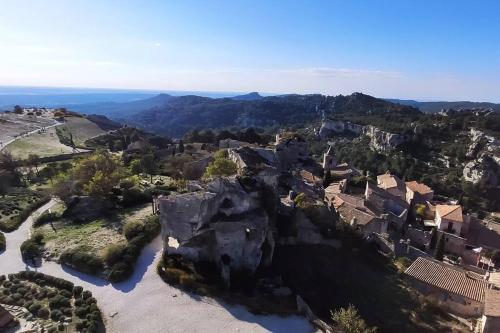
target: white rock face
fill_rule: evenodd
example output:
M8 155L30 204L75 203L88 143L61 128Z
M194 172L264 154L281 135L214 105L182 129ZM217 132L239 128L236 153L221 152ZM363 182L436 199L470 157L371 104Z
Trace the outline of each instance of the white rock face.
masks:
M320 137L324 139L336 134L348 132L357 135L364 134L370 138L370 147L375 150L383 152L393 149L404 143L412 140L412 135L404 135L391 133L383 131L372 125L363 126L346 121L336 120L326 120L322 122L319 132ZM419 131L415 128L415 132Z
M372 125L368 125L363 127L363 134L367 135L370 139L370 144L371 148L382 152L387 151L393 149L402 144L409 141L413 138L411 136L391 133L383 131Z
M463 172L463 176L465 180L474 184L481 184L489 186L495 186L499 184L500 176L500 168L496 161L492 158L485 154L484 156L475 160L468 162L465 166Z
M225 265L231 268L240 269L244 268L254 272L261 262L270 262L274 247L274 242L271 231L272 219L263 207L263 193L258 185L252 190L245 189L235 177L229 178L219 178L208 184L204 190L182 194L175 194L159 199L159 204L161 215L162 235L166 251L170 253L178 253L193 261L207 260L221 267ZM177 250L168 246L169 237L175 238L179 244ZM266 200L271 201L272 197L266 195Z
M322 122L321 127L319 131L319 135L324 139L329 137L334 134L337 134L345 132L350 132L356 135L360 135L363 130L363 126L346 121L338 120L326 120Z
M486 135L482 131L472 128L470 132L471 143L468 148L466 155L469 158L474 159L466 164L463 171L463 176L465 180L474 184L481 184L489 186L495 186L500 183L500 156L496 155L500 148L500 141L494 137Z

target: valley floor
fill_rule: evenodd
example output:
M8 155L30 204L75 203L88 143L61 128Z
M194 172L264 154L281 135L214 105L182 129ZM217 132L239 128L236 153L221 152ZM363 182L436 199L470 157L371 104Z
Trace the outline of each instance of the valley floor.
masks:
M267 331L278 332L313 332L313 328L305 318L297 316L282 317L254 315L241 306L228 305L214 299L189 294L164 283L156 273L156 265L161 256L162 245L161 238L157 238L144 248L138 260L134 274L130 279L124 282L113 284L95 277L89 276L61 266L54 262L43 262L42 266L35 270L71 281L91 291L102 310L108 332L263 332ZM0 275L12 273L28 269L35 269L22 262L19 249L20 245L28 236L33 219L33 214L14 232L5 234L7 241L7 250L0 254ZM36 215L54 206L56 201L52 200L34 213Z

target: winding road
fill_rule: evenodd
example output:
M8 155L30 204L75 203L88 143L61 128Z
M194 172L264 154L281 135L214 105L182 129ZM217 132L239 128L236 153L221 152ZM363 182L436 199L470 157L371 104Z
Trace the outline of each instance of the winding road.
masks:
M104 280L75 271L52 262L44 261L38 271L68 280L91 291L103 312L108 332L156 332L299 332L314 332L313 328L305 318L298 316L283 317L254 315L241 306L229 305L214 299L186 293L163 282L156 273L156 264L161 257L162 239L158 237L144 248L138 260L133 276L125 282L112 284ZM53 199L32 214L16 231L6 234L7 248L0 256L0 275L31 269L23 263L19 248L22 242L28 238L34 218L55 205L57 201Z

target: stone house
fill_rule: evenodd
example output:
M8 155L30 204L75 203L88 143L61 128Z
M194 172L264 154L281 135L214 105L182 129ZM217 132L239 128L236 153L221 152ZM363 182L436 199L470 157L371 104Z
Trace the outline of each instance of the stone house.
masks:
M460 316L467 317L480 317L483 313L485 298L485 292L488 285L481 275L460 269L455 266L447 265L443 263L429 258L418 257L404 273L418 291L437 302L439 306L445 310Z
M344 163L340 164L330 168L330 172L333 177L338 178L351 180L354 177L360 176L362 173L361 171L355 168L347 163Z
M398 197L406 201L406 184L397 176L387 173L385 174L377 176L377 186L385 190L394 196Z
M335 167L337 165L337 161L334 154L333 148L334 147L330 146L326 153L323 156L323 161L322 166L325 171L328 171Z
M500 290L487 289L485 293L485 299L484 312L481 321L481 333L495 333L500 332Z
M388 191L367 182L365 192L365 197L367 204L380 214L387 214L388 221L390 226L397 230L401 230L406 222L408 214L409 206L401 197L393 195Z
M418 203L424 204L433 200L434 191L426 185L422 183L419 183L416 181L405 182L406 186L406 200L408 204L414 205Z
M357 232L366 237L374 233L383 234L387 233L388 222L387 215L379 214L368 207L365 200L351 195L341 193L333 196L333 200L330 201L331 206L335 209L343 220L354 228Z
M437 204L435 212L435 222L438 229L442 231L460 236L462 233L462 228L464 221L462 213L462 209L460 205Z

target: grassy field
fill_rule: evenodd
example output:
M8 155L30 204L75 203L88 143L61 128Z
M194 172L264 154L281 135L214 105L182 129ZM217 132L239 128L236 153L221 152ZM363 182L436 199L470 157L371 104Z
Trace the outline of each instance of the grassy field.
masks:
M24 159L31 154L35 154L41 157L45 157L71 153L74 151L71 147L61 144L54 128L50 128L44 133L36 133L27 137L21 138L7 145L4 150L10 152L16 159Z
M58 136L61 137L63 142L69 142L70 132L73 137L74 143L78 146L83 146L85 141L88 139L105 133L106 131L102 130L99 126L85 118L81 117L66 117L64 125L58 126L57 130Z
M275 264L287 284L307 301L315 313L326 321L330 321L330 311L353 304L358 309L360 314L370 326L376 326L380 332L467 332L466 328L462 326L448 315L424 299L406 285L397 269L390 260L378 254L376 250L362 249L354 247L345 247L338 249L320 245L279 246L275 253Z
M151 213L151 205L147 204L139 207L124 210L115 216L100 219L87 223L77 224L65 219L59 219L50 224L50 223L40 226L34 229L42 232L46 243L45 247L52 257L58 258L62 252L70 248L83 247L88 249L93 254L102 258L104 254L104 250L111 244L126 244L126 240L124 236L121 232L123 225L129 221L141 220Z

